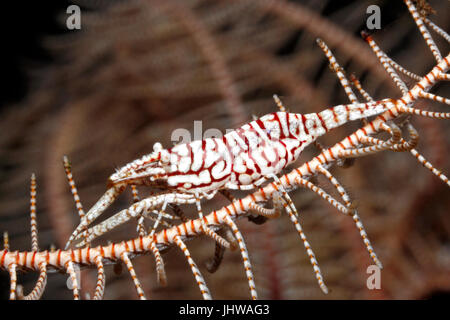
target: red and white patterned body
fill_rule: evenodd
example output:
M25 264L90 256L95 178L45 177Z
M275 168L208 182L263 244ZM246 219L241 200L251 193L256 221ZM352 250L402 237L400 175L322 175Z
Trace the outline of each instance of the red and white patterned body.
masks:
M189 143L177 145L169 149L162 149L159 143L155 145L154 152L130 163L120 169L110 177L110 184L115 185L124 183L129 184L141 184L159 186L169 189L175 189L179 192L202 194L219 190L223 188L234 189L250 189L261 184L266 178L277 174L290 164L297 160L302 150L312 142L330 130L352 120L360 119L381 113L395 106L390 99L371 103L358 103L346 105L339 105L321 112L303 115L294 113L278 112L268 114L218 138L210 138Z

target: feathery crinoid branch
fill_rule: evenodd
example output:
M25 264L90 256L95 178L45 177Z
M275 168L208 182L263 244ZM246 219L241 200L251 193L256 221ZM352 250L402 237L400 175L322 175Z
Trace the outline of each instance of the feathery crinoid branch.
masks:
M247 216L250 221L268 223L286 212L304 245L316 279L323 292L327 294L326 273L322 274L317 257L301 225L303 218L288 193L301 187L307 188L324 200L339 212L352 218L372 261L382 269L381 257L377 256L359 215L356 205L343 185L330 170L334 165L342 163L345 159L370 156L382 152L409 152L426 168L450 187L449 179L417 151L419 133L404 116L417 116L435 119L450 119L450 113L426 111L415 106L419 100L432 100L450 106L450 100L429 92L439 81L449 80L450 54L442 55L428 30L426 24L445 40L449 39L447 33L419 14L411 0L404 0L436 62L432 70L422 76L407 70L384 53L371 36L364 33L363 37L401 94L400 98L374 99L355 77L349 79L324 41L317 40L351 103L330 108L317 113L304 115L289 113L277 95L273 96L280 111L250 123L262 138L271 138L270 131L278 131L281 136L302 141L290 150L281 138L283 164L279 171L265 173L252 180L245 170L232 172L237 178L217 187L209 182L183 181L180 173L178 184L163 183L171 153L155 143L153 153L131 163L113 175L108 190L87 213L83 210L67 158L64 159L66 173L81 221L65 249L38 251L35 196L36 188L35 175L31 181L31 223L32 251L11 251L7 233L4 234L4 248L0 252L0 267L10 274L10 299L39 299L44 291L49 270L58 270L69 274L74 299L80 299L77 267L94 267L97 271L97 280L93 299L102 299L105 291L104 265L124 263L133 281L138 296L141 300L147 298L133 264L133 257L151 253L155 258L158 281L162 284L166 284L166 274L161 252L170 247L177 247L182 251L203 298L211 299L213 294L185 242L204 234L215 241L215 258L208 268L212 272L218 269L226 249L239 249L251 297L256 300L258 279L255 278L245 238L235 221ZM364 121L362 127L329 148L319 146L320 151L318 155L286 174L281 169L296 158L307 144L315 142L317 138L350 121L359 119ZM91 241L132 219L137 218L138 237L94 247L90 246ZM129 185L132 189L134 204L96 225L90 225ZM17 272L25 269L39 272L39 277L33 290L26 297L17 283ZM229 199L230 204L204 215L200 200L214 198L218 190ZM135 185L147 185L152 183L163 190L140 200ZM341 198L335 198L316 184L314 177L325 177ZM199 218L186 220L180 205L195 204ZM235 139L245 146L250 124L235 132ZM236 199L229 193L230 188L251 191L245 196ZM205 153L207 143L199 143L197 154ZM151 219L155 222L150 230L146 230L145 219ZM407 84L397 72L413 80L414 84ZM386 140L374 136L381 133L390 135ZM355 93L360 94L366 101L361 103ZM269 152L268 143L263 145L263 152ZM403 137L404 128L408 131L409 139ZM80 248L68 248L75 241ZM275 122L278 126L267 127L268 122ZM254 169L261 163L254 159ZM191 179L204 179L200 174ZM203 41L208 38L208 34L203 34ZM264 217L257 221L254 215ZM120 175L123 171L132 175ZM195 24L194 29L203 27Z

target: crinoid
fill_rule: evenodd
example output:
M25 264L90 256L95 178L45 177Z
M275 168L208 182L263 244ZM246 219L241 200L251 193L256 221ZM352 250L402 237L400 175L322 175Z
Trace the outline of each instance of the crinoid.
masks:
M363 211L334 172L335 167L347 167L357 158L369 158L383 155L391 159L398 153L408 153L446 185L450 186L449 179L417 150L420 130L411 124L416 117L436 120L450 119L450 113L424 110L419 101L431 101L450 106L450 99L429 91L439 83L449 81L450 53L443 56L430 33L430 28L449 44L450 36L426 17L427 7L422 4L418 11L411 0L404 0L408 9L435 61L433 65L423 76L408 70L395 61L377 45L372 35L362 31L362 36L392 82L392 86L401 93L401 97L375 100L354 75L348 76L323 39L315 40L328 60L329 67L336 75L350 103L332 106L313 113L290 113L277 95L272 96L279 110L253 120L219 138L207 138L163 148L161 143L155 143L152 152L122 167L109 177L107 192L85 213L74 179L68 158L64 157L65 171L81 222L69 238L65 249L39 250L36 217L36 175L31 176L31 251L11 251L8 233L4 234L4 249L0 251L0 267L8 272L10 277L10 299L39 299L44 292L49 271L59 271L68 274L74 299L80 299L80 282L77 270L90 267L98 270L92 299L103 299L105 292L105 264L126 265L140 300L147 297L132 260L143 255L152 254L155 260L158 283L164 286L169 280L162 254L170 248L180 248L204 299L211 299L213 294L185 242L204 235L203 244L212 239L215 246L214 255L207 265L208 271L215 272L222 263L226 249L236 250L240 256L251 298L258 299L258 282L282 283L290 280L289 271L283 272L281 260L287 261L283 269L291 269L289 257L282 258L283 250L275 250L271 242L276 241L277 231L267 229L286 214L303 244L316 281L323 293L328 294L327 275L319 266L320 256L313 251L313 242L306 239L303 212L305 204L293 197L293 191L300 189L324 200L328 207L347 219L339 222L344 234L358 232L373 263L382 270L383 253L377 256L359 215ZM243 121L243 104L223 56L210 32L189 7L176 1L165 1L149 1L157 13L174 15L182 26L190 33L205 58L206 65L217 82L218 90L225 100L227 109L238 124ZM274 258L271 266L287 279L259 279L253 268L268 262L251 256L245 238L250 229ZM303 13L293 3L263 1L264 10L292 19ZM128 187L132 190L133 204L94 225L94 221L110 207ZM23 287L17 285L17 272L23 270L39 271L39 278L29 294L25 296ZM339 127L348 126L357 119L361 127L325 148L317 139L335 136ZM237 221L244 217L255 224L263 224L264 235L258 235L258 227L238 228ZM133 225L139 236L124 232L115 240L117 228L123 225ZM211 209L206 203L220 198L219 194L229 202L220 208ZM305 147L314 145L319 153L305 161ZM191 218L186 212L190 206L196 208L195 216ZM107 236L110 243L90 244ZM320 23L316 21L315 29L320 34ZM175 29L170 36L177 37L179 30ZM388 174L385 168L376 175ZM115 19L127 19L119 14ZM165 91L163 85L156 90ZM416 240L414 245L424 245Z

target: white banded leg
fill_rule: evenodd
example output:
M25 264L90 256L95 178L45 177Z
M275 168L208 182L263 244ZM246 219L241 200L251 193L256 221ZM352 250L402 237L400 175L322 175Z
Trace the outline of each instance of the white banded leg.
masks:
M70 277L72 284L72 288L74 299L75 300L79 300L79 286L76 273L74 268L74 264L72 261L68 261L66 265L66 270Z
M249 256L243 237L241 233L232 219L226 215L225 222L231 229L238 243L240 250L249 286L251 295L253 300L256 300L258 297L257 292L255 286L251 263L249 257Z
M146 300L145 294L143 290L139 280L136 274L132 263L128 256L128 252L123 252L121 255L121 259L125 264L129 272L135 286L138 295L140 300Z
M420 97L426 99L432 100L437 102L445 104L450 105L450 99L446 98L436 95L427 92L421 91L420 90L419 95Z
M399 143L401 139L401 130L394 123L390 123L391 128L383 123L383 129L391 134L391 138L378 144L366 147L356 148L350 149L340 150L338 156L340 158L347 158L349 157L354 158L358 157L365 156L387 150L391 149L393 145L395 145ZM361 136L361 141L365 143L365 138Z
M200 199L198 194L196 191L195 196L195 200L198 213L199 217L201 221L202 228L204 233L213 239L222 246L226 248L230 248L230 243L219 235L206 225L201 207Z
M299 176L295 178L295 182L300 185L306 187L317 194L321 197L328 202L339 211L345 214L350 214L350 210L341 203L335 199L327 193L321 188L317 186L311 182Z
M345 75L345 73L343 69L337 62L337 61L331 51L328 47L322 40L318 38L316 41L326 56L329 61L330 66L331 68L336 74L340 82L342 87L344 88L345 92L349 99L352 103L358 103L357 97L356 96L352 90L350 86L350 84Z
M278 218L280 215L280 211L276 208L265 208L255 203L251 202L249 206L251 211L266 218L273 219Z
M160 285L165 286L167 283L167 279L164 266L164 263L159 251L156 246L154 242L152 241L150 245L150 249L151 249L154 255L156 263L157 279L160 284ZM162 216L165 214L165 210L167 206L168 202L166 201L165 200L159 212L156 220L150 233L150 237L153 237L156 231L156 229L161 221Z
M31 245L32 251L37 251L39 250L38 243L38 234L36 216L36 178L34 172L31 177L30 196L30 214L31 236Z
M192 259L189 251L184 243L181 239L179 235L176 235L173 239L178 247L182 250L186 258L197 283L204 300L211 300L212 298L210 292L202 275L196 264L193 259Z
M43 293L46 286L47 280L47 273L46 264L47 263L43 262L39 264L39 276L35 286L31 292L26 296L22 297L18 297L19 299L28 300L39 300L41 297Z
M353 219L359 231L361 238L362 238L368 252L374 262L379 268L383 268L382 264L379 260L371 244L364 227L357 213L357 210L350 210L349 212ZM349 196L347 192L337 180L328 170L321 166L317 166L317 170L325 176L333 185L337 190L346 204L347 208L353 208L353 205Z
M239 246L237 241L232 230L229 228L225 228L225 237L230 244L230 249L233 251L240 247Z
M162 258L160 252L154 242L153 240L150 245L150 248L155 258L156 263L157 279L158 283L162 286L166 286L167 284L167 279L165 271L164 263Z
M439 62L442 60L442 56L437 46L431 36L415 6L413 5L412 1L408 0L404 0L405 4L406 4L422 35L427 45L430 49L434 56L437 62Z
M419 139L419 135L415 128L408 122L406 123L409 133L410 137L410 141L406 141L402 138L398 143L393 144L390 148L390 150L397 152L401 152L410 151L417 146ZM367 136L363 136L360 138L362 142L369 144L376 145L381 145L386 142L384 141L373 137Z
M165 212L168 202L169 201L165 200L159 212L156 220L154 224L150 233L150 237L153 237L156 231L156 230L160 223L162 218L165 213Z
M17 265L14 263L13 263L8 266L8 270L10 277L10 300L16 300L16 299L17 293L16 295L17 287L17 275L16 271Z
M4 250L9 251L9 236L7 231L4 231L3 236L3 246Z
M407 94L408 88L403 80L399 76L389 62L387 56L380 48L373 39L372 37L363 32L362 34L364 39L368 43L372 50L376 55L379 61L380 61L384 68L396 85L399 88L403 95Z
M272 184L277 191L276 192L282 194L281 199L283 199L285 203L283 205L302 240L305 248L310 259L310 262L312 266L318 283L322 291L326 294L328 293L328 289L324 282L319 265L316 258L314 253L307 239L297 218L298 214L297 210L291 199L283 187L280 180L274 174L273 178L276 181Z
M421 165L428 169L430 171L440 179L450 186L450 182L447 176L444 175L441 171L437 169L427 160L416 150L415 149L411 149L410 151Z
M436 119L450 119L450 113L440 112L435 112L418 109L410 107L400 107L401 111L408 114L419 115L419 116L431 118Z
M274 100L278 107L281 112L286 112L286 108L285 107L279 98L278 95L274 94L273 97Z
M423 18L423 21L432 29L438 34L442 37L449 43L450 43L450 35L438 26L428 19L427 18Z
M104 269L102 261L102 257L99 255L94 258L94 262L97 268L97 279L96 288L93 299L96 300L101 300L103 299L105 284L105 278Z

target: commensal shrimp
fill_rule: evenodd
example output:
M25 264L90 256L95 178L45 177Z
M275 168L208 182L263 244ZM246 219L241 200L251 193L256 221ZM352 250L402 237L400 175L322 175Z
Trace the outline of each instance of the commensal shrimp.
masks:
M394 101L390 99L384 100L365 103L356 103L335 106L318 113L302 114L281 111L268 114L224 135L223 138L209 138L175 146L169 149L163 149L160 143L155 143L153 152L124 166L111 175L108 181L109 188L102 198L91 208L69 239L66 248L76 239L80 239L80 232L96 219L117 197L128 185L143 185L157 187L184 195L181 203L196 203L201 218L200 199L206 197L210 198L220 189L233 189L248 190L253 189L272 177L297 160L304 148L329 131L350 121L365 118L379 114L395 106ZM276 101L281 110L285 109L276 95ZM204 226L210 236L213 232ZM220 237L214 234L214 238Z

